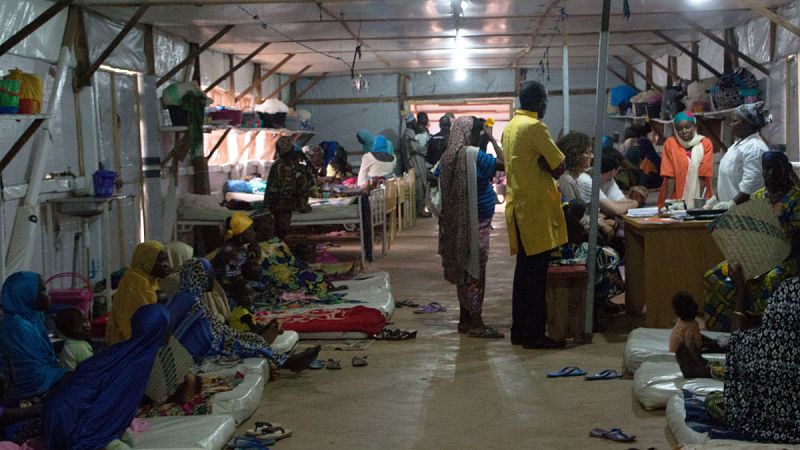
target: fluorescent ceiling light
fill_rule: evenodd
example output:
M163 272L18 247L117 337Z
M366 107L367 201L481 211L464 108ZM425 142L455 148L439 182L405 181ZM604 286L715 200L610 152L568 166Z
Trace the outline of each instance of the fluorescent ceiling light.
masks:
M458 81L462 81L466 80L467 77L467 73L465 69L461 68L460 68L456 70L455 75L455 80Z

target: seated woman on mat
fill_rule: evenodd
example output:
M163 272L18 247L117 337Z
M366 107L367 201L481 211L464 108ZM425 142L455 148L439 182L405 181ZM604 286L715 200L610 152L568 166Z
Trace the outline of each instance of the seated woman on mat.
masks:
M133 313L129 323L130 337L112 346L106 350L88 359L78 366L70 379L51 392L44 402L42 417L45 445L49 449L76 449L92 450L107 447L113 441L120 439L131 424L144 394L157 353L164 343L170 327L170 314L164 306L157 304L148 304L140 307Z
M233 329L211 311L202 299L202 294L210 289L213 277L211 265L206 259L193 258L183 266L181 280L181 292L170 301L168 307L173 316L173 335L189 352L195 360L214 355L234 355L242 358L255 357L266 357L278 367L297 372L307 369L319 352L319 345L300 353L291 355L280 355L274 354L265 338L255 333Z
M42 403L36 403L26 407L21 407L20 401L13 399L12 394L14 387L14 380L13 369L8 358L1 358L0 363L0 406L0 445L0 449L6 450L11 448L30 449L39 447L40 439L42 432L41 419ZM21 444L22 447L9 445L10 443Z
M662 154L661 175L664 179L659 196L658 207L664 207L666 199L684 199L687 208L692 208L694 199L704 198L708 199L713 196L712 187L713 165L713 146L712 141L696 132L696 118L690 112L681 112L676 114L673 122L676 133L665 141Z
M179 241L172 241L164 245L168 257L170 268L170 274L159 280L159 286L161 290L169 299L178 292L180 283L180 270L183 264L189 259L193 257L194 249L186 243Z
M12 397L16 399L28 399L44 395L63 378L66 372L58 364L56 354L48 336L47 330L39 311L47 311L50 306L50 300L40 275L32 272L17 272L8 277L2 286L2 308L3 316L0 322L0 353L8 357L11 369L15 375L16 381L13 388Z
M775 213L787 236L796 240L800 233L800 189L790 163L785 153L778 151L770 151L762 154L762 169L765 187L752 194L755 199L766 198L773 205ZM731 316L734 312L734 301L736 290L730 265L726 260L704 274L706 324L709 328L724 331L731 331ZM739 313L755 316L759 316L764 309L766 301L783 280L798 275L797 246L793 244L792 255L767 273L747 282L745 286L752 291L753 302Z
M136 311L144 305L158 303L158 280L170 274L169 259L163 245L156 241L145 241L135 248L130 267L125 272L113 297L112 308L109 317L106 341L109 345L113 345L131 337L131 319Z

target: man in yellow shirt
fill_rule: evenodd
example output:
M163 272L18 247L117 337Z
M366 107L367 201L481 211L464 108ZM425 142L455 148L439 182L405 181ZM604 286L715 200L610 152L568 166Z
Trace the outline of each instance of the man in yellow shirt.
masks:
M564 156L554 143L547 127L542 121L547 105L547 91L543 85L535 81L522 82L520 90L520 108L504 130L502 142L505 153L507 184L506 221L512 255L517 254L512 297L512 319L511 340L513 345L521 345L525 348L545 349L562 348L564 343L551 340L546 335L546 280L551 250L567 242L566 224L561 205L561 197L555 180L564 172Z

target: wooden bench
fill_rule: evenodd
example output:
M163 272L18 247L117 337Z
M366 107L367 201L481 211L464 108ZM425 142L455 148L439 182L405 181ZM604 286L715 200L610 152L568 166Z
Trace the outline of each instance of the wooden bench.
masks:
M562 341L570 338L578 342L584 342L592 340L590 336L584 336L585 312L586 305L585 298L585 292L588 275L585 265L574 265L572 266L549 266L547 277L547 307L548 317L547 322L548 334L551 339Z

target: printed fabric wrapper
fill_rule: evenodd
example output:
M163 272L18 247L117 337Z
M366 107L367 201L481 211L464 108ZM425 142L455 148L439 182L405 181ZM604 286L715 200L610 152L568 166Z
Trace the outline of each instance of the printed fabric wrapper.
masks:
M786 234L774 213L773 208L767 199L753 199L729 209L727 213L717 219L709 225L713 239L728 262L741 264L744 275L747 280L755 278L764 274L782 262L789 256L791 249L791 240Z

